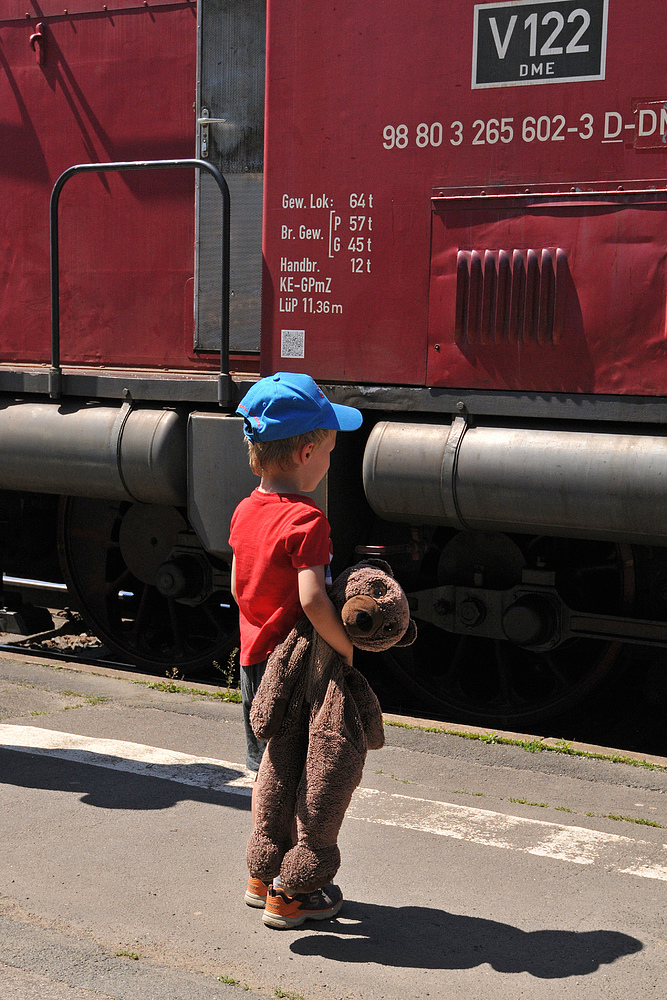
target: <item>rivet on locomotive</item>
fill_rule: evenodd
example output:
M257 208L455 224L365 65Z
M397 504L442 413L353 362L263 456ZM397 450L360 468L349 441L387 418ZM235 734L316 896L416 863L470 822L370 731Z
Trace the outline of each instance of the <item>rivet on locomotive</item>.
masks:
M382 694L387 704L406 702L442 716L492 725L527 724L564 712L627 668L635 644L667 647L667 322L666 318L667 98L662 32L667 16L662 0L518 0L507 2L366 0L325 5L296 0L172 0L148 7L140 0L40 2L39 19L11 0L0 17L0 515L5 576L65 582L93 631L120 656L149 670L191 673L228 658L236 643L236 617L229 589L228 521L235 504L253 485L234 408L253 378L279 370L307 371L337 400L363 409L364 428L338 444L323 496L334 532L336 572L360 554L386 557L409 596L420 634L414 647L384 654ZM74 165L106 164L71 174L50 209L53 186ZM222 173L231 197L228 213L213 168ZM184 169L153 169L154 164L186 160Z

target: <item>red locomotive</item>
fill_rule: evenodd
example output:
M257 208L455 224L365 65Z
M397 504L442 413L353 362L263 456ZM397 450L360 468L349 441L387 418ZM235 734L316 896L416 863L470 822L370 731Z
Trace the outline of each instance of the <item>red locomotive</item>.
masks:
M235 613L230 605L227 524L236 500L252 485L234 407L252 377L278 370L307 371L337 400L365 410L364 432L338 443L326 497L340 567L359 553L384 553L399 575L421 624L418 645L387 663L397 684L437 712L492 724L533 721L571 706L626 662L632 642L667 646L666 321L667 95L660 87L667 60L658 39L667 17L660 0L536 0L307 3L303 0L107 0L6 0L0 20L2 230L0 237L0 483L6 572L66 581L92 627L110 646L141 666L189 671L227 655L235 640Z

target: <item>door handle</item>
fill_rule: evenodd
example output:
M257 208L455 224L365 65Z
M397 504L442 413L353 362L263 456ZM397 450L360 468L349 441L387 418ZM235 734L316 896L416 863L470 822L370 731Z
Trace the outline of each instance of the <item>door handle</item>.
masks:
M46 60L46 43L45 26L43 22L37 23L35 32L29 36L29 44L36 56L36 61L38 65L43 65Z
M200 154L203 159L208 158L209 152L209 126L212 124L227 124L227 120L219 118L211 118L208 108L201 108L201 116L197 120L197 124L201 127L200 150Z

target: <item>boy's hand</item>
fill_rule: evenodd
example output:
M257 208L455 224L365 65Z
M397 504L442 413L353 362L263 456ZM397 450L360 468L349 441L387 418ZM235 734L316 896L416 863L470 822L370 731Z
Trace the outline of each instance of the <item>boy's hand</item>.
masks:
M354 648L343 626L339 613L327 595L325 583L325 566L298 569L298 585L299 599L304 612L318 633L345 661L348 665L352 666Z

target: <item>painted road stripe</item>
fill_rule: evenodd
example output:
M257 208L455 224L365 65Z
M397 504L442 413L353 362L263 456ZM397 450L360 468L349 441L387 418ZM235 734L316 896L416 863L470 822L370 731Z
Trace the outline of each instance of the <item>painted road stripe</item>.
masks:
M603 864L607 871L667 881L667 846L611 833L504 814L499 812L359 787L346 814L348 818L374 824L397 827L501 849L507 849L582 865ZM26 752L163 779L216 791L249 796L255 776L239 764L123 741L98 739L33 727L0 724L0 748Z
M347 812L348 817L376 824L399 827L497 848L509 849L584 865L601 863L610 871L667 881L667 846L591 829L563 825L455 804L381 792L373 789L359 788ZM628 850L632 850L632 867L627 866Z
M255 775L242 765L205 757L199 757L170 750L124 741L93 738L39 728L0 724L0 748L21 751L173 781L214 791L250 796Z

